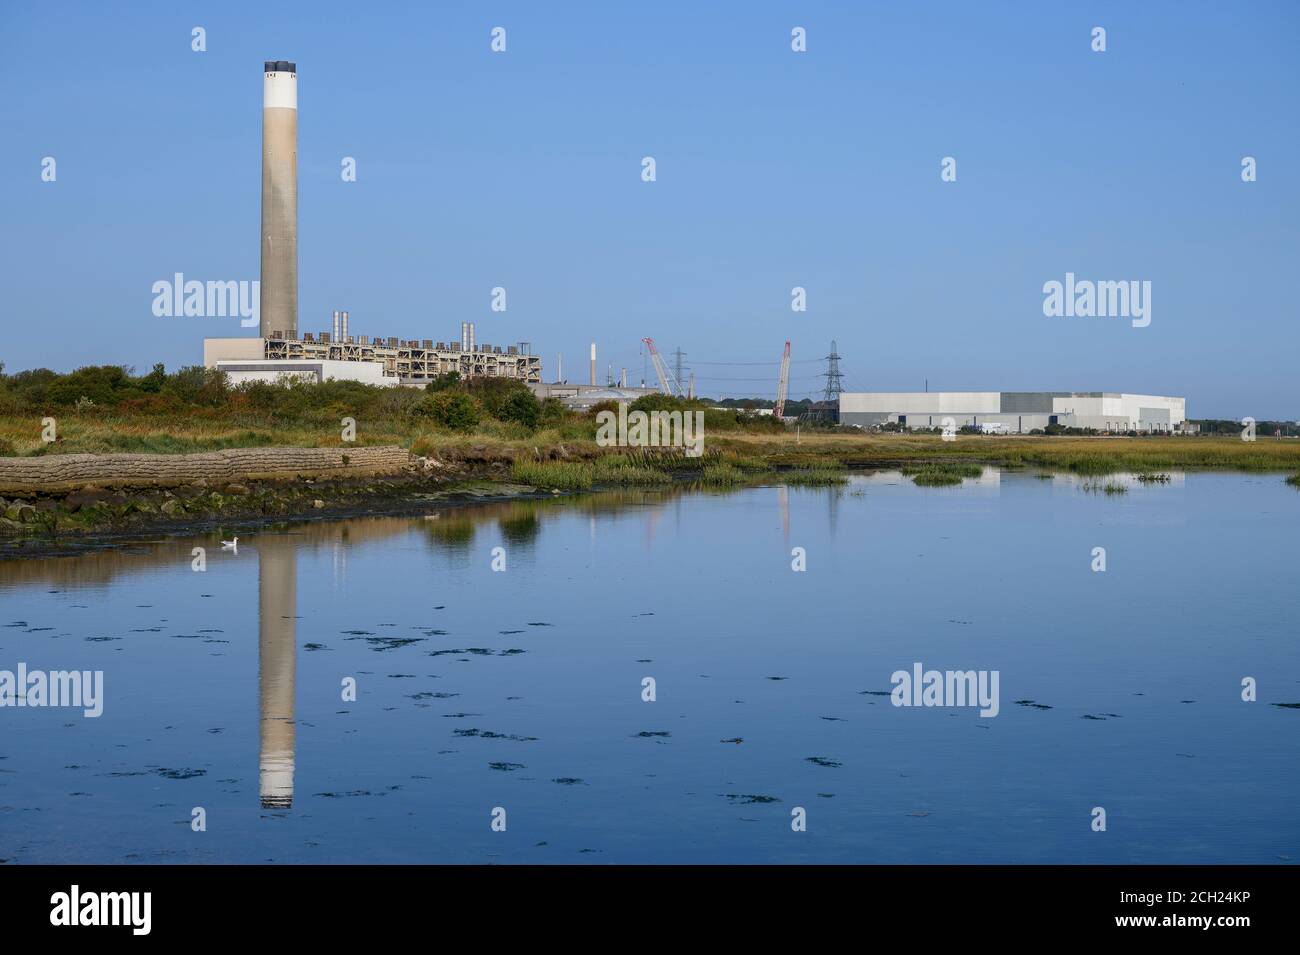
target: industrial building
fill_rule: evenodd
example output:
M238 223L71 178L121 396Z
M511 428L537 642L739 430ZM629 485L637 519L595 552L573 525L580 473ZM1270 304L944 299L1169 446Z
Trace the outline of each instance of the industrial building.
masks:
M526 342L504 346L477 343L474 324L462 321L460 342L435 342L431 340L349 334L347 311L333 311L332 328L299 334L298 308L297 64L286 61L265 61L264 67L259 338L205 338L203 366L225 371L233 382L297 380L351 380L379 386L421 386L452 371L463 377L507 377L530 383L541 382L541 360Z
M943 428L951 418L951 428L971 427L990 432L1026 433L1053 425L1093 429L1103 432L1182 432L1185 421L1185 398L1123 393L1085 392L934 392L902 393L842 392L839 397L839 423L866 428L892 423L911 428Z
M582 385L557 382L549 383L529 384L530 389L539 400L555 398L572 410L584 411L600 403L610 401L631 403L646 395L663 393L657 388L610 385Z
M347 312L334 312L334 330L303 334L301 338L283 338L278 332L267 338L236 338L206 339L204 343L204 366L228 372L233 382L253 380L276 381L283 376L361 381L368 384L422 386L440 376L454 371L462 377L507 377L530 383L541 382L541 356L532 355L529 343L501 346L477 343L473 323L462 323L462 341L443 342L349 335Z

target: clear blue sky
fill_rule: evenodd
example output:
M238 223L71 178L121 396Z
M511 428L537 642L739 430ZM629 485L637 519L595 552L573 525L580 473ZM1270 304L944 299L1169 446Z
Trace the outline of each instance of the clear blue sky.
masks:
M258 279L262 61L296 60L300 87L300 329L326 329L331 308L350 309L353 332L451 340L473 319L481 342L533 341L551 378L559 351L569 380L586 380L587 342L599 342L601 379L609 362L641 379L640 337L683 348L705 394L773 394L782 341L793 340L793 398L809 394L833 337L854 390L1061 390L1133 391L1187 395L1190 416L1300 417L1296 278L1300 259L1300 4L1292 2L754 3L72 3L5 4L0 15L0 249L4 294L0 358L10 370L101 363L195 365L205 336L247 334L235 319L154 318L150 285L179 271L198 279ZM1122 319L1045 318L1041 286L1070 270L1081 278L1152 281L1152 325L1138 330ZM508 312L489 311L491 287L508 289ZM808 312L789 310L793 285L808 288ZM808 53L790 51L791 27L808 29ZM940 182L941 157L958 159L958 182ZM491 27L507 28L507 53L489 51ZM1241 157L1257 157L1259 181L1241 182ZM1091 52L1091 27L1107 28L1107 53ZM642 156L656 157L658 182L640 181ZM340 180L341 157L357 158L358 182ZM43 156L57 158L57 183L40 181ZM190 29L206 28L208 52L191 52Z

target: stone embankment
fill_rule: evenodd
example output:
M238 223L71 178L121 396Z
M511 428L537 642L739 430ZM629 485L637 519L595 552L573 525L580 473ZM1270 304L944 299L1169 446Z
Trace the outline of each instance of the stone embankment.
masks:
M196 481L219 482L375 476L403 472L413 465L408 450L397 446L343 448L314 448L274 447L231 449L193 454L75 454L0 458L0 494L63 493L90 486L119 488L132 487L165 488L190 484Z

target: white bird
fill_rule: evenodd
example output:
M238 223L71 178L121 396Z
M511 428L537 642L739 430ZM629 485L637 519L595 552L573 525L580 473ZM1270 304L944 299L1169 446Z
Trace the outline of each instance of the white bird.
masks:
M232 541L221 541L223 551L224 550L230 550L237 554L237 546L239 538L236 536Z

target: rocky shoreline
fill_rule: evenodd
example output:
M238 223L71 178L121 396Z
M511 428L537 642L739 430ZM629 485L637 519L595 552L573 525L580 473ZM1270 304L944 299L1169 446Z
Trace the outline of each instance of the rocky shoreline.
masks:
M160 534L178 536L316 519L340 519L359 516L418 514L443 506L520 497L552 497L553 493L510 482L508 466L500 463L473 467L445 467L435 470L416 465L401 474L280 480L213 481L203 478L175 487L104 487L89 485L70 492L56 491L24 494L17 497L0 496L0 559L54 556L119 545L127 541Z

